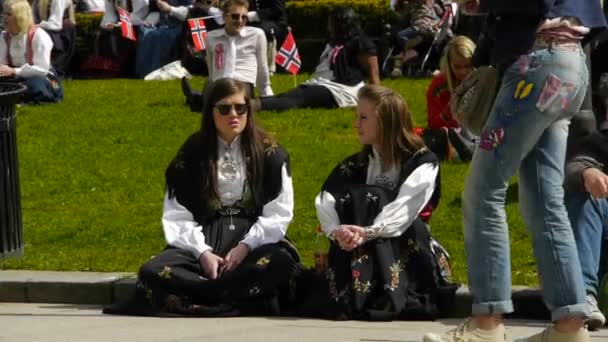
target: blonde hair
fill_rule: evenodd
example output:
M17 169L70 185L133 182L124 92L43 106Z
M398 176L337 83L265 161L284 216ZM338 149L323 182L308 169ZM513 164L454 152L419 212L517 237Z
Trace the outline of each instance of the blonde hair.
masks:
M451 58L455 55L465 59L471 60L475 51L476 45L472 40L465 36L460 35L453 38L447 45L444 50L444 53L441 59L440 66L441 71L446 77L449 91L451 93L456 86L458 81L455 78L452 68Z
M378 138L380 142L379 152L384 163L383 167L385 170L402 163L425 146L422 139L413 132L414 124L406 102L403 97L393 90L379 85L367 85L359 90L358 96L359 100L366 99L372 102L376 105L376 109L378 116ZM366 146L364 150L371 151L371 146Z
M18 27L19 33L26 33L32 25L34 25L32 10L29 4L26 0L8 0L4 5L4 14L8 11L14 16Z
M41 21L47 20L49 15L52 0L38 0L33 3L36 5L39 18L37 18ZM68 18L72 24L76 24L75 18L74 7L73 1L70 0L67 8L68 10Z

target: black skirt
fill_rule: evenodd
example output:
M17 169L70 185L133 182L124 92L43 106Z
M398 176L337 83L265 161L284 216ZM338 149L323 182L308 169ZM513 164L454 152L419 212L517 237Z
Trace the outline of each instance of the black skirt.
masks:
M104 313L115 314L168 316L217 316L258 315L275 315L280 314L282 306L286 306L292 296L289 285L294 283L293 279L300 271L299 258L294 246L286 240L273 244L263 245L251 251L237 268L230 272L226 272L216 279L209 279L204 276L198 259L189 251L169 246L165 250L142 265L139 272L135 295L128 302L116 304L104 308ZM242 210L237 213L226 211L219 214L209 225L205 225L203 229L207 244L213 248L213 254L223 257L242 240L255 220L250 217L242 216Z

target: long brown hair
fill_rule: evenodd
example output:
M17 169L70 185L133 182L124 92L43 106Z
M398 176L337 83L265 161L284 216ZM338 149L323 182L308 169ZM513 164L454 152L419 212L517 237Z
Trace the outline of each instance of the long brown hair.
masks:
M205 97L201 133L202 161L204 167L208 168L208 173L207 182L204 186L214 198L219 199L219 195L217 191L217 166L218 158L217 147L218 149L217 140L218 133L213 118L213 110L215 105L223 98L236 94L243 93L248 107L247 121L240 138L241 149L243 152L246 164L247 176L250 184L254 184L259 182L263 179L264 149L264 141L271 139L268 134L255 124L255 114L250 105L251 95L248 86L242 82L228 78L221 78L210 84L205 93Z
M372 102L376 105L376 109L378 116L378 138L380 142L378 152L381 156L383 160L385 170L402 163L415 153L425 146L421 138L413 132L413 121L406 102L404 98L392 89L377 85L367 85L360 89L358 96L359 100L366 99ZM367 144L364 148L365 151L371 152L371 146Z

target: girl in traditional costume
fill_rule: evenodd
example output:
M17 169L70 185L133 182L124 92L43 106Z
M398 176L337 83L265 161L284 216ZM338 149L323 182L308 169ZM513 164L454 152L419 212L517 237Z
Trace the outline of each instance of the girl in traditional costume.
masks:
M28 2L23 0L5 2L3 12L5 29L0 40L0 77L5 77L9 80L16 80L25 84L27 88L24 98L24 102L44 103L61 101L63 97L63 89L51 65L51 51L53 47L53 42L47 33L42 29L34 25L31 8Z
M441 274L442 265L437 253L447 257L447 253L433 240L421 215L437 206L440 197L439 166L437 158L412 131L413 123L405 101L399 94L383 86L369 85L360 89L355 124L363 150L347 158L335 167L324 184L315 202L318 217L323 231L332 241L329 253L326 275L330 298L328 307L324 308L326 315L335 318L368 319L373 320L434 318L440 311L440 304L447 306L456 289Z
M224 78L211 84L206 94L202 129L190 137L182 147L166 171L167 188L162 219L167 248L144 264L140 270L135 299L126 304L105 308L105 313L157 314L173 314L211 316L224 316L254 314L278 314L282 303L287 299L289 284L298 269L298 256L294 247L285 238L286 230L293 217L293 191L288 153L255 124L254 114L250 109L248 87L242 82Z

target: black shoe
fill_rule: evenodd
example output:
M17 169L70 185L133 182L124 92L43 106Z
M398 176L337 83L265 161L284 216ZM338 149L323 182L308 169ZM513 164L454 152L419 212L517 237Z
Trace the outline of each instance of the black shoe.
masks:
M467 142L465 138L460 135L454 128L448 128L448 135L449 141L456 151L461 161L466 162L470 161L472 159L474 146Z
M203 108L203 97L201 92L194 91L191 86L187 78L183 77L181 80L181 88L183 93L186 98L186 102L190 107L191 111L200 113Z

